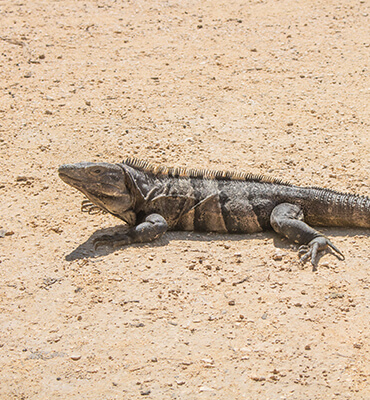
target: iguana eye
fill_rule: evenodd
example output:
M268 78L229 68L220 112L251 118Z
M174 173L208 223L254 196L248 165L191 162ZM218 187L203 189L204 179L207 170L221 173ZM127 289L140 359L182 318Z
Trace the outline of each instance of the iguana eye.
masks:
M99 175L101 173L101 169L100 168L96 168L92 170L92 173L96 175Z

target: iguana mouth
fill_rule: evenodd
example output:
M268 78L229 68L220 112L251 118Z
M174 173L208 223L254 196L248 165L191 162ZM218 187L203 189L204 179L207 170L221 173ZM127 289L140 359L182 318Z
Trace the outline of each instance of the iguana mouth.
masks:
M101 192L102 191L95 190L91 190L86 188L86 184L84 184L84 180L69 176L69 175L59 171L59 175L62 180L72 186L75 186L77 189L82 190L87 193L95 197L100 199L115 198L116 196L106 194ZM110 186L113 187L115 186L106 184L106 186Z
M67 183L70 183L66 181L76 182L80 182L84 181L82 179L78 179L67 174L62 172L60 172L58 173L60 178Z

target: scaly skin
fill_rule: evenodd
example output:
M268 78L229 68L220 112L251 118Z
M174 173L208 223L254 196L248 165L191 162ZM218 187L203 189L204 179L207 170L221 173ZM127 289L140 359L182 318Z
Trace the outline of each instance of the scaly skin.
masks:
M59 175L62 180L84 193L91 203L83 203L83 209L93 212L96 206L126 222L127 230L121 234L100 237L96 242L96 246L112 243L122 245L155 240L168 230L205 231L232 233L252 233L273 229L279 234L300 245L301 261L310 260L315 270L322 252L331 249L338 258L344 259L343 255L330 241L309 225L370 228L370 197L342 193L326 189L294 186L281 181L260 176L222 171L196 170L189 170L182 168L155 167L144 161L129 159L120 164L98 163L81 163L70 165L64 165L59 168Z

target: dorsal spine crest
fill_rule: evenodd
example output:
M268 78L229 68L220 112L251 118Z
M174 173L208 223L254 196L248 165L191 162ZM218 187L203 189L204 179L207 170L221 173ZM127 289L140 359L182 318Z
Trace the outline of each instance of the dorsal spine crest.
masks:
M177 178L186 178L216 180L224 180L228 181L232 180L237 181L244 181L279 184L289 186L293 186L289 183L281 180L266 176L249 173L218 170L199 169L180 167L169 167L161 165L159 166L153 164L148 161L135 158L128 158L123 161L124 164L139 170L159 177L161 176L165 176Z

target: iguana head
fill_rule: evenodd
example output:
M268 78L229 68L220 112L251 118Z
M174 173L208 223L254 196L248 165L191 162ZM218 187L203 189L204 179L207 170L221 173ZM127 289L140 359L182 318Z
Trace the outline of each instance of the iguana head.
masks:
M59 176L64 182L84 193L89 200L101 208L125 221L130 225L134 224L135 215L132 210L134 203L134 197L130 192L129 188L130 184L128 175L120 166L108 163L100 163L82 162L75 164L68 164L60 166L58 170Z

